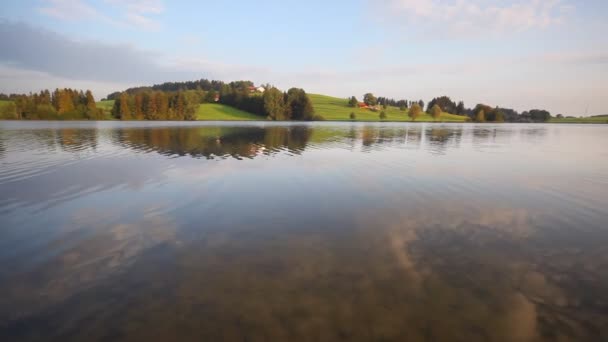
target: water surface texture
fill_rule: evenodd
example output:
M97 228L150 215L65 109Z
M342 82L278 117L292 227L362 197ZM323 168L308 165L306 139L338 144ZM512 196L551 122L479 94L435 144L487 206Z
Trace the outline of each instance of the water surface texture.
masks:
M608 341L608 127L569 125L381 124L165 123L1 122L0 133L0 340L7 341L442 341Z

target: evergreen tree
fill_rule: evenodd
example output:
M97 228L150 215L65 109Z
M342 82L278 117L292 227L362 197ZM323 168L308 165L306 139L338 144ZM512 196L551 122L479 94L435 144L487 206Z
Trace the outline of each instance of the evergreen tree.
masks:
M91 91L87 89L86 94L86 106L87 110L94 111L96 111L97 110L96 103Z
M119 102L119 107L120 119L123 120L132 120L131 109L129 105L129 95L125 92L123 92L120 97Z

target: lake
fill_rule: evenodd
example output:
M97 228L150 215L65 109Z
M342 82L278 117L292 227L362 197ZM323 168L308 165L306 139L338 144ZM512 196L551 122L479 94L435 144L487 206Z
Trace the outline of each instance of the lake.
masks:
M608 126L539 124L293 123L0 122L0 340L5 341L373 341L608 341Z

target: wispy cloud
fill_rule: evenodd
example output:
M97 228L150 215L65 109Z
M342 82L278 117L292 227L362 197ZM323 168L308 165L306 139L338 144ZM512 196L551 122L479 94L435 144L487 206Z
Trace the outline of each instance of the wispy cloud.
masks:
M341 96L359 95L369 91L388 97L428 100L433 97L445 94L464 100L467 105L473 106L477 103L514 107L520 111L534 107L545 108L553 112L578 115L582 103L597 108L596 113L604 113L603 96L608 89L602 80L607 77L608 49L593 49L535 54L522 53L518 56L469 56L465 59L454 58L443 61L430 61L426 63L404 61L394 64L372 64L340 70L318 67L279 68L272 66L226 63L190 55L179 56L144 50L133 45L104 43L96 41L75 41L65 35L19 23L12 23L0 20L0 41L4 42L0 54L0 92L25 92L39 88L71 87L92 88L98 98L109 92L136 85L146 85L168 81L182 81L203 78L226 80L249 79L257 83L270 82L284 89L294 86L305 88L309 92Z
M164 6L160 0L126 0L122 1L114 0L105 0L104 3L111 7L113 13L121 13L117 16L112 16L107 14L100 8L94 6L85 0L44 0L44 5L39 7L39 11L44 14L57 19L71 21L96 20L111 24L116 26L131 27L144 30L159 30L160 24L154 16L164 13Z
M160 28L160 23L156 20L150 17L150 15L157 15L164 12L164 6L160 0L106 0L104 1L114 7L126 9L126 13L123 19L131 25L147 30L156 30Z
M373 6L398 17L401 24L410 25L417 30L427 31L446 37L476 36L491 33L500 33L521 32L533 29L543 29L563 22L565 14L571 11L575 8L564 0L520 0L510 1L498 0L494 1L478 0L450 0L446 1L432 0L381 0L381 7L376 2Z
M39 11L44 14L62 20L82 20L96 18L100 18L100 13L95 8L80 0L45 0L43 6L39 8Z

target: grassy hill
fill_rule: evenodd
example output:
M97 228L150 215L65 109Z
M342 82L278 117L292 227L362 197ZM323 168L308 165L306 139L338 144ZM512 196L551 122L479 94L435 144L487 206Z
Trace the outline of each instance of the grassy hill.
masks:
M200 105L197 114L197 120L210 121L237 121L241 120L245 121L258 120L264 120L264 118L255 115L226 105L218 104L205 103Z
M596 123L594 124L603 123L608 123L608 116L597 116L599 117L595 117L573 118L563 118L559 119L557 118L553 118L548 122L553 123Z
M356 116L356 121L381 121L379 117L380 112L374 112L368 109L353 108L348 106L348 100L324 95L313 94L309 94L314 106L316 113L322 116L327 120L332 121L350 121L350 113L354 112ZM387 117L384 121L412 121L407 115L407 111L400 111L399 108L390 106L385 110ZM446 122L464 122L466 117L447 113L443 113L439 121ZM430 115L424 113L417 118L416 122L431 121L435 121Z

